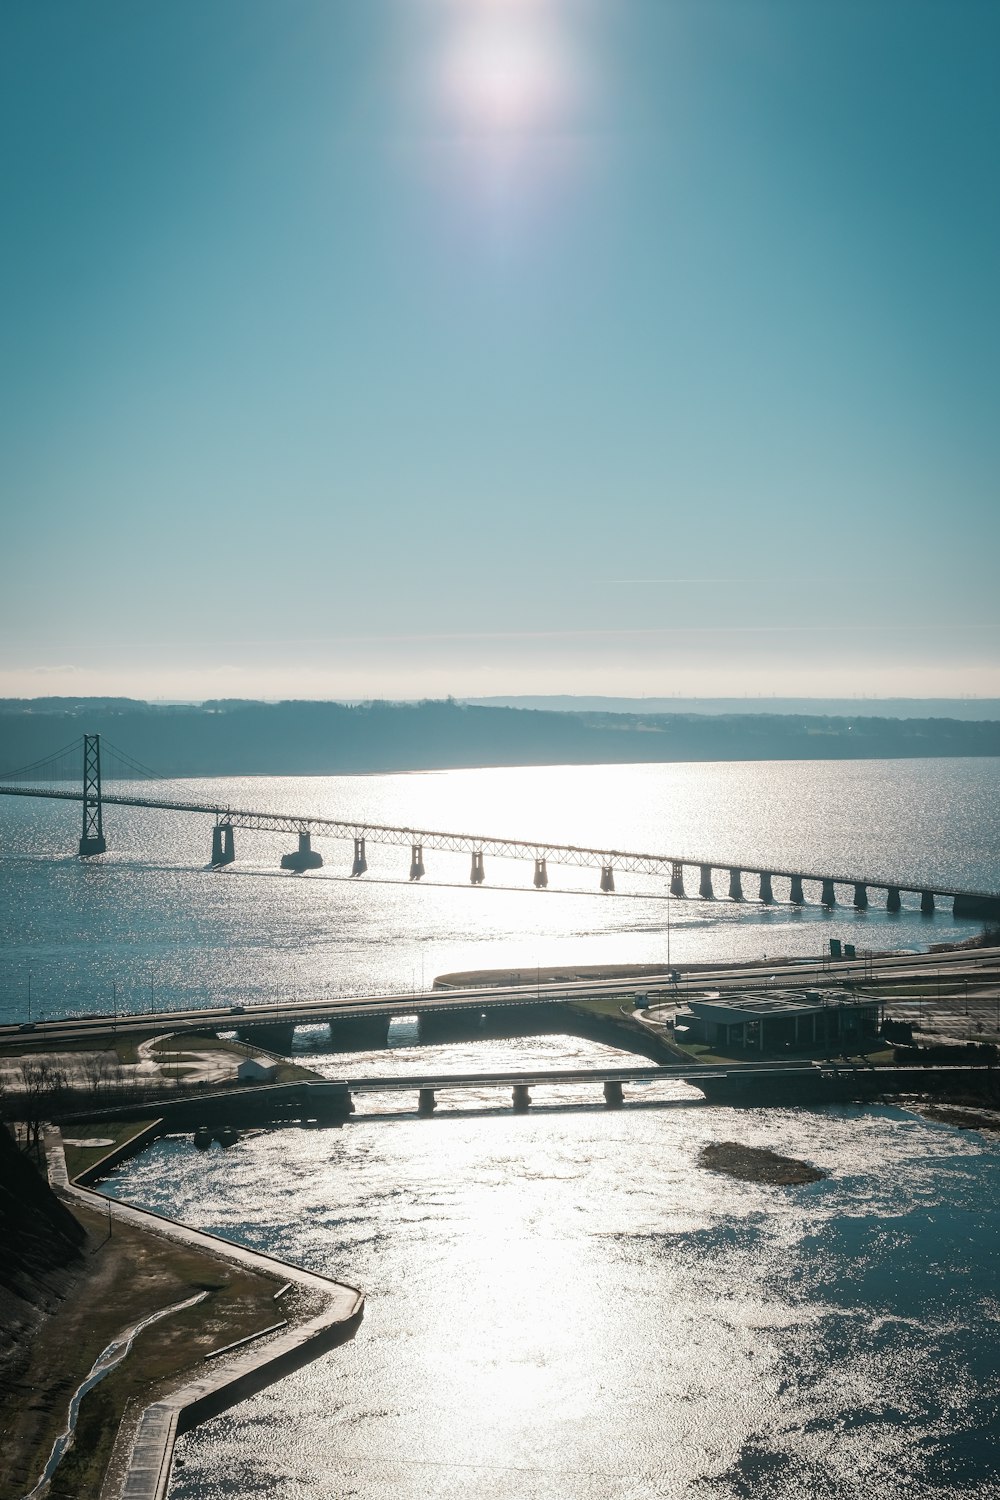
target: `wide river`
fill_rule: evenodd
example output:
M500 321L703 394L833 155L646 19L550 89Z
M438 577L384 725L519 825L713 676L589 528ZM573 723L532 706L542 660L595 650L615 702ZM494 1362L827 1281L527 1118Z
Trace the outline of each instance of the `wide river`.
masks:
M875 904L865 913L820 908L818 887L806 885L807 907L788 906L787 882L776 881L777 904L665 900L665 881L616 873L616 895L600 894L597 870L550 866L548 890L534 890L530 863L486 858L486 885L471 887L468 856L425 851L426 879L409 883L409 849L368 844L368 874L350 879L352 849L342 841L323 841L324 870L299 877L277 869L289 837L237 832L237 863L223 872L208 871L211 821L197 816L109 807L106 811L107 855L87 862L74 858L80 812L74 804L0 798L0 1020L26 1020L30 985L32 1016L217 1002L418 988L442 972L469 968L640 962L692 961L820 953L834 936L871 948L914 948L975 933L980 923L954 922L948 909L923 918L911 896L894 917ZM1000 759L789 763L735 763L474 770L408 775L313 778L235 778L167 784L165 795L228 805L554 842L676 854L728 864L764 864L1000 891Z
M996 1403L1000 1178L995 1139L932 1123L901 1107L737 1111L707 1104L681 1084L631 1089L625 1110L606 1112L589 1089L538 1090L531 1114L515 1117L498 1093L450 1095L431 1121L401 1111L394 1096L361 1096L358 1115L342 1129L280 1129L201 1155L186 1138L167 1139L115 1175L110 1191L362 1286L367 1312L355 1340L182 1440L170 1499L375 1500L580 1500L990 1497L1000 1494ZM344 844L324 846L325 870L301 878L277 873L285 840L238 833L238 864L222 874L205 871L210 831L204 818L108 810L109 855L85 864L72 858L76 813L66 805L23 802L2 807L0 979L8 1020L25 1017L30 972L33 1014L112 1008L417 987L447 969L634 961L675 961L821 953L832 935L869 947L917 948L978 930L949 916L822 908L759 905L665 900L662 883L617 876L615 897L596 893L597 872L550 868L547 892L530 889L531 868L487 859L487 887L472 890L465 858L425 853L426 882L408 884L408 849L368 847L369 874L352 882ZM434 775L179 783L175 796L384 822L964 885L1000 889L1000 761L651 766L451 772ZM421 1048L407 1021L393 1023L391 1051L350 1057L350 1072L598 1062L609 1049L560 1036ZM825 1168L825 1180L792 1190L738 1183L697 1166L703 1143L733 1139L772 1147ZM319 1028L299 1033L297 1047L328 1077L345 1071Z
M607 1113L588 1091L537 1090L531 1114L515 1117L499 1095L452 1097L434 1120L391 1114L391 1096L360 1096L358 1117L342 1129L283 1129L202 1155L187 1138L168 1139L118 1172L111 1192L364 1287L367 1313L355 1340L192 1433L180 1443L170 1500L314 1500L351 1495L359 1500L648 1500L652 1497L994 1499L1000 1491L997 1377L1000 1166L994 1140L926 1121L900 1107L738 1111L699 1103L682 1088L632 1089L626 1109ZM736 1182L697 1166L702 1144L735 1139L804 1157L830 1172L824 1181L790 1190ZM513 1045L479 1044L480 1065L537 1059L595 1061L602 1048L555 1037ZM461 1059L434 1048L429 1066L458 1065ZM351 1058L354 1073L376 1061Z

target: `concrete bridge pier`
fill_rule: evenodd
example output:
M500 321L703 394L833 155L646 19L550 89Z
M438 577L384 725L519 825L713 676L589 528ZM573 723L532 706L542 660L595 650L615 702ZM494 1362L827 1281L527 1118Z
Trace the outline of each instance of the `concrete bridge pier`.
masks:
M804 905L805 901L801 876L792 875L790 883L790 902L794 905Z
M431 1115L436 1108L436 1100L434 1088L422 1088L419 1090L418 1105L418 1114L423 1117L427 1117Z
M240 1040L251 1046L258 1047L265 1051L287 1055L293 1050L294 1024L281 1023L243 1026L237 1027L237 1035Z
M425 873L422 854L422 845L418 844L411 845L411 864L409 878L412 881L421 879Z
M854 884L854 894L853 905L856 910L866 910L869 904L867 886L865 883L858 882Z
M603 866L601 871L600 886L601 891L607 893L614 893L615 889L613 870L613 866Z
M671 867L670 895L679 898L685 898L684 879L684 867L682 862L673 861Z
M980 918L988 920L997 920L1000 916L1000 899L987 896L967 895L956 895L953 901L953 915L957 918Z
M760 872L760 885L759 898L762 903L767 904L774 904L775 900L772 887L772 874L769 872Z
M714 899L714 894L712 880L712 866L703 864L700 868L700 875L699 894L704 899Z
M821 904L825 907L832 908L837 904L833 879L824 879L822 882Z
M934 892L929 890L923 890L921 894L920 910L923 915L933 915L935 911L935 901Z
M311 1114L320 1123L341 1123L351 1114L355 1112L355 1107L351 1093L347 1088L323 1086L320 1090L314 1089L308 1091L308 1107Z
M606 1081L603 1086L604 1097L607 1108L621 1108L624 1102L622 1082L614 1081Z
M485 877L482 851L473 851L470 876L471 883L475 885L481 885L484 881Z
M547 888L548 883L546 861L544 858L536 858L533 880L534 886L539 889Z
M354 856L351 873L352 878L360 876L366 872L367 866L365 843L365 837L354 837Z
M280 863L280 868L300 872L310 869L322 868L323 862L322 856L311 848L311 835L307 832L300 832L298 836L298 849L282 856Z
M235 861L234 832L232 825L218 823L213 827L211 862L213 867L219 867L227 865Z
M901 909L901 896L899 888L891 887L887 887L887 893L886 910L891 913L898 913Z
M463 1009L450 1008L439 1011L424 1011L419 1014L418 1031L420 1044L456 1042L481 1037L484 1014L476 1007Z
M744 897L742 886L742 871L736 867L729 870L729 898L735 901L742 901Z
M525 1113L530 1109L531 1099L529 1086L525 1084L514 1084L512 1092L514 1113Z
M329 1027L331 1048L336 1051L368 1051L387 1047L390 1018L385 1015L355 1015L330 1018Z

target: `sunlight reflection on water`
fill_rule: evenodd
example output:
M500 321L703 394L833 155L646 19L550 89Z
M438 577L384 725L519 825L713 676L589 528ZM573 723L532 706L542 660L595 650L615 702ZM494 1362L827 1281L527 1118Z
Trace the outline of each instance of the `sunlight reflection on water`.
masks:
M362 1285L369 1294L365 1319L355 1341L185 1438L172 1500L223 1500L236 1495L400 1497L558 1497L569 1500L614 1496L964 1496L993 1494L993 1390L999 1176L994 1146L891 1108L735 1111L705 1104L513 1115L497 1094L481 1113L422 1120L369 1116L338 1130L286 1130L258 1136L229 1153L198 1154L187 1140L169 1140L119 1172L114 1189L135 1200ZM701 1144L733 1137L800 1156L830 1171L829 1179L792 1191L736 1182L696 1167Z
M114 983L120 1005L134 1009L213 1001L246 1003L284 996L419 988L441 972L498 965L530 972L535 966L667 961L667 909L663 881L617 875L618 898L597 893L598 871L549 867L550 890L534 891L524 862L486 860L487 887L471 889L466 857L426 852L427 881L416 889L407 881L409 849L368 846L369 875L350 881L350 852L343 842L322 842L326 868L303 878L278 871L288 838L237 833L238 863L225 873L206 872L211 837L208 818L108 809L109 855L86 863L72 857L78 812L68 805L6 799L0 880L0 1001L10 1018L23 1018L30 969L36 1014L110 1010ZM890 872L988 889L1000 888L1000 761L978 760L560 767L331 778L248 778L175 784L176 796L289 811L760 863L767 860L845 872ZM922 919L909 896L903 913L824 911L807 888L807 908L693 900L670 903L671 947L674 962L820 953L833 935L864 946L913 948L977 931L979 923L955 922L947 910ZM557 887L585 889L586 895L561 894Z

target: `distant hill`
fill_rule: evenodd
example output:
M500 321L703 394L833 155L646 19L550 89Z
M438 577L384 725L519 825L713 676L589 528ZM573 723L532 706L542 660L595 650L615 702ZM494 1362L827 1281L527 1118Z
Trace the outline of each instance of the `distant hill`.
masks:
M469 705L450 700L399 704L380 702L357 705L294 701L275 704L218 701L201 705L158 706L127 700L73 700L64 704L0 701L0 776L54 752L86 731L100 733L132 757L164 775L295 774L396 771L483 766L784 759L844 759L1000 755L1000 722L807 714L737 714L562 712Z
M602 712L635 714L782 715L935 719L946 718L964 721L1000 721L1000 699L826 698L625 698L562 695L517 695L465 699L461 701L478 706L499 706L563 712Z

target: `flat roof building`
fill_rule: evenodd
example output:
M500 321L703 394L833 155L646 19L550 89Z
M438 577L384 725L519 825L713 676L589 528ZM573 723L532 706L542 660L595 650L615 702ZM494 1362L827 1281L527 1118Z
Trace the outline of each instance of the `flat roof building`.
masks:
M835 1042L856 1045L863 1039L877 1036L881 1020L881 1001L869 996L860 997L847 990L771 989L722 994L712 990L688 1001L688 1009L676 1012L674 1030L678 1040L702 1043L727 1050L737 1049L770 1052L781 1050L812 1049Z
M278 1072L277 1063L263 1062L253 1057L248 1056L238 1065L237 1076L241 1082L270 1083L276 1080Z

